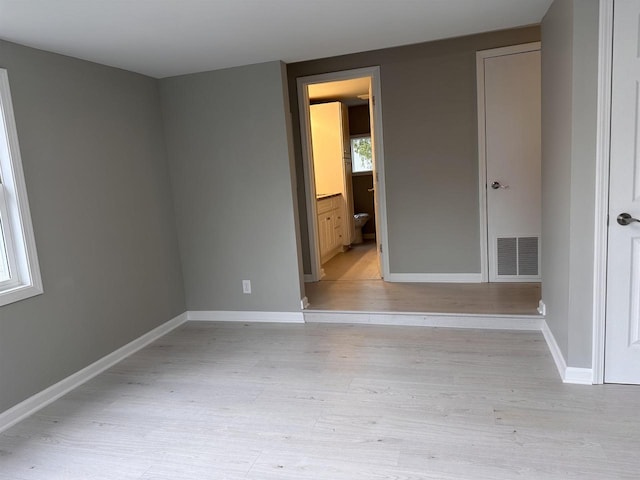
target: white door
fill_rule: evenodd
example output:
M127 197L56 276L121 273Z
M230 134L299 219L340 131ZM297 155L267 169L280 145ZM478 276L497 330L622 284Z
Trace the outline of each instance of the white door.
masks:
M536 50L505 54L509 49L493 50L498 55L483 57L484 77L484 93L486 180L487 236L489 281L540 281L541 187L541 92L540 51Z
M616 1L614 12L614 36L612 94L610 186L609 191L609 223L605 363L605 382L640 384L640 223L632 219L618 218L622 213L640 219L640 160L639 137L640 93L638 87L640 80L640 61L638 57L640 6L640 1Z
M343 246L350 246L355 237L355 227L352 180L352 161L350 143L349 130L348 107L341 103L341 121L343 172L343 195L345 203L344 214L345 219L343 230Z
M382 238L381 233L381 222L379 202L379 193L378 182L379 178L376 163L376 149L375 126L376 117L375 110L375 99L372 82L372 77L369 80L369 107L370 129L370 133L372 157L372 174L373 178L372 183L374 202L375 230L376 240L376 250L378 267L378 271L381 278L384 278L381 250L380 247Z

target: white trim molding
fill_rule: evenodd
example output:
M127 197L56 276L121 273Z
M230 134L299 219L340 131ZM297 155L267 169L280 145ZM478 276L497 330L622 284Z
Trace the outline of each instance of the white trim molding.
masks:
M482 282L482 273L389 273L384 280L390 282L417 283L478 283Z
M530 43L485 50L476 52L477 100L478 148L478 171L480 238L481 272L481 282L489 282L488 257L487 204L486 190L487 186L486 169L486 126L485 103L485 81L484 60L488 58L540 50L541 42Z
M120 348L96 361L88 366L38 393L0 414L0 433L22 420L48 405L72 390L98 375L119 362L178 327L188 320L186 312L157 327Z
M4 242L6 258L10 266L11 278L3 283L0 293L0 306L5 305L43 293L43 288L35 240L21 157L7 70L0 68L0 137L0 168L2 180L0 196L2 231L0 242Z
M318 281L321 277L321 263L319 249L319 236L317 220L315 177L312 154L309 97L307 85L305 81L299 78L297 82L299 122L303 160L303 170L305 185L306 196L305 200L306 206L307 223L311 273L304 276L310 275L309 279L305 278L305 281L310 282Z
M589 368L567 367L565 370L565 374L563 379L563 383L571 384L592 385L593 383L593 369Z
M376 223L379 227L381 238L377 239L378 244L385 245L381 253L382 275L385 280L389 271L388 254L388 242L386 210L384 155L382 115L382 98L380 82L380 66L374 66L327 73L297 78L299 120L305 184L309 249L310 253L311 273L305 275L305 281L319 281L323 275L319 250L318 229L316 219L316 196L311 141L310 118L308 86L314 84L366 77L370 78L372 94L374 98L373 105L373 131L375 158L375 166L377 175L376 190L378 209Z
M304 319L303 312L278 312L256 311L187 311L187 320L192 321L221 322L249 322L272 323L304 323Z
M541 330L557 368L558 371L563 383L590 385L593 383L593 373L592 369L588 368L568 367L561 350L555 339L553 334L545 321L543 319Z
M593 314L592 350L593 384L604 384L605 335L607 268L607 240L608 230L607 225L609 185L610 151L611 95L613 40L613 0L600 0L599 23L598 86L597 97L596 168L596 184L594 213L595 217L594 248Z
M541 330L548 347L556 366L562 380L564 381L564 377L567 366L563 355L560 348L557 343L551 331L548 326L545 320L541 329Z
M332 323L410 326L454 328L488 329L497 330L513 330L540 331L542 326L543 318L536 315L498 315L476 314L459 314L404 312L379 312L306 310L303 315L306 323Z

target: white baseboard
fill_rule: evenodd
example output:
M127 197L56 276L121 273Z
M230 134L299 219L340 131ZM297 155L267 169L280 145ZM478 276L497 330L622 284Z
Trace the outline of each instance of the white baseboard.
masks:
M456 314L391 312L387 313L373 312L345 311L341 312L305 310L304 315L305 321L309 323L344 323L403 326L418 326L452 328L494 329L507 330L521 330L540 331L542 326L543 318L533 315L508 315Z
M565 372L567 367L563 354L546 322L544 320L541 330L561 378L564 381Z
M314 282L314 278L312 274L304 274L303 277L304 282L307 283Z
M462 273L458 274L454 273L450 274L446 273L390 273L385 277L385 281L394 282L421 283L482 283L482 273Z
M187 316L188 320L195 321L228 322L257 322L280 323L304 323L303 312L276 312L254 311L188 311Z
M120 348L96 361L88 366L38 393L0 414L0 432L7 429L51 403L67 393L101 373L179 326L188 320L186 312L157 327Z
M563 383L573 384L593 385L593 370L589 368L567 367L565 371L565 375L563 379Z
M593 371L589 368L567 367L564 357L560 348L557 343L553 334L545 321L543 320L541 330L557 368L563 383L589 385L593 384Z

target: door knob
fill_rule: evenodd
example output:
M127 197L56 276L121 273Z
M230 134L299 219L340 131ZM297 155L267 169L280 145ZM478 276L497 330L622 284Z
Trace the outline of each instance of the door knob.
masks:
M640 219L633 218L630 214L626 213L622 213L618 215L617 219L617 223L623 226L626 226L631 224L632 223L636 222L640 222Z
M503 185L499 182L497 181L493 181L491 185L491 188L495 190L500 189L507 189L510 187L507 185Z

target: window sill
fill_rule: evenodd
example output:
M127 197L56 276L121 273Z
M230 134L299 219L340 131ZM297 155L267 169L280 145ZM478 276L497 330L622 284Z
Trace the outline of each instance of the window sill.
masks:
M29 285L20 285L13 288L8 289L4 291L0 292L0 306L4 306L13 303L35 296L39 295L43 293L43 289L41 286Z

